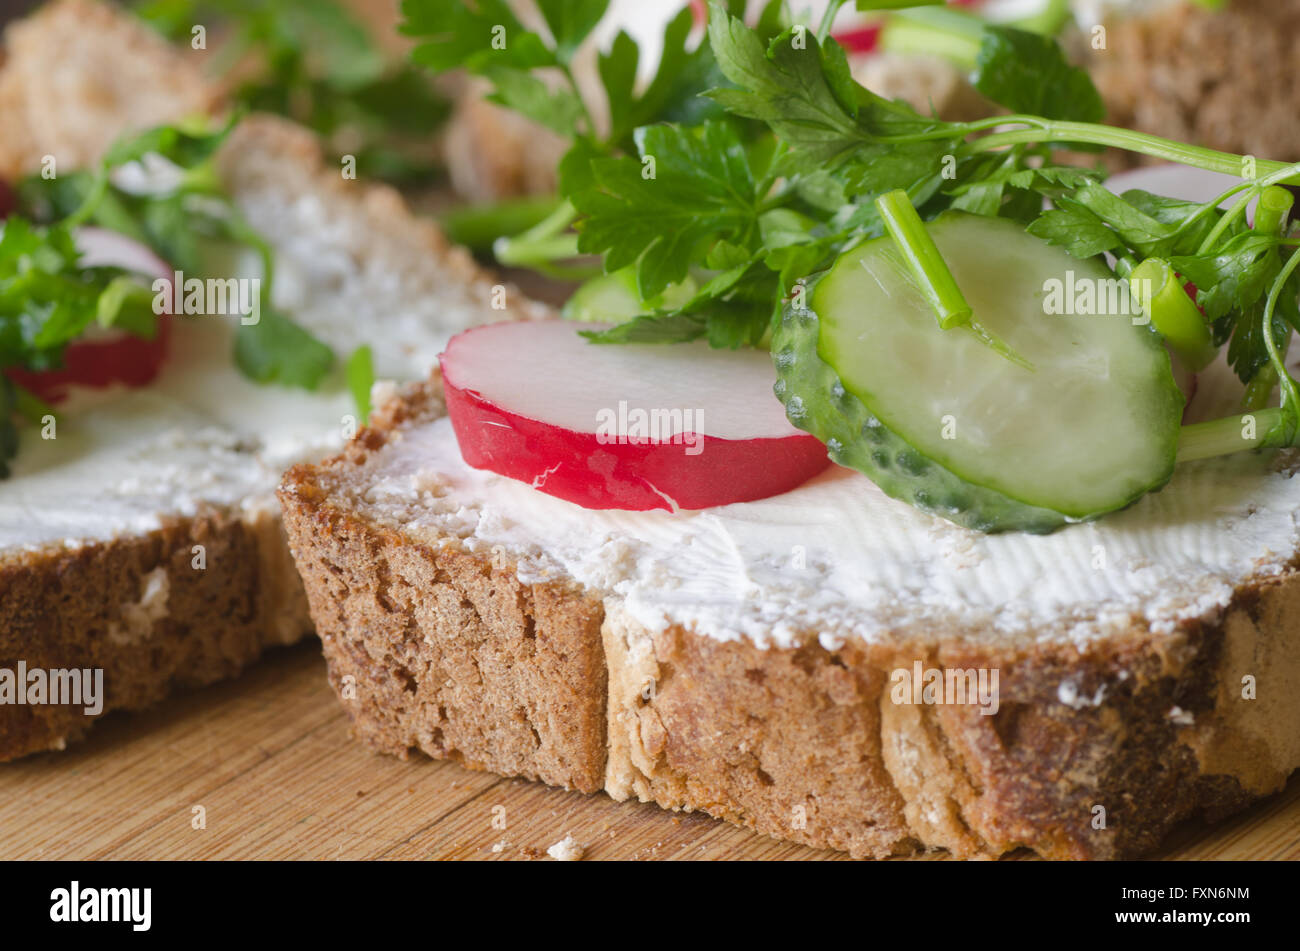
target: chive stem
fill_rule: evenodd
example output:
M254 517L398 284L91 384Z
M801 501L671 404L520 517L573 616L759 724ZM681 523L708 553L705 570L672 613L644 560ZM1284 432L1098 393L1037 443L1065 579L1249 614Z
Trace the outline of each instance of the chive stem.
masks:
M840 9L847 0L830 0L821 18L816 34L819 45L825 43L832 30L833 24Z
M516 267L579 256L578 239L577 234L565 234L550 238L537 239L530 241L506 238L498 239L494 244L494 256L499 263L506 266Z
M1285 234L1289 223L1289 216L1295 197L1287 189L1277 186L1268 186L1261 191L1255 213L1254 230L1258 233L1268 235ZM1278 371L1271 362L1259 368L1248 384L1242 400L1242 408L1248 412L1260 409L1270 401L1273 389L1280 383ZM1290 335L1281 347L1280 358L1284 359L1289 348Z
M1242 399L1242 408L1244 412L1252 412L1262 409L1271 400L1272 390L1278 385L1278 377L1271 363L1263 366L1255 373L1247 387Z
M1153 326L1192 371L1203 369L1218 355L1211 334L1200 312L1167 263L1159 258L1146 258L1129 273L1131 295L1141 307Z
M529 197L506 199L497 203L470 205L449 210L440 217L439 222L448 236L455 242L477 252L488 252L496 238L517 236L536 226L553 214L561 202L553 196Z
M494 257L502 266L530 268L561 280L583 279L602 273L599 267L564 267L554 262L581 257L577 234L566 230L578 214L570 202L564 201L550 214L535 226L514 237L500 237L492 244Z
M1291 192L1279 186L1268 186L1261 191L1255 215L1254 229L1261 234L1277 235L1284 234L1295 198Z
M880 35L880 47L886 51L903 54L923 54L937 55L950 60L967 69L974 69L982 43L984 22L955 8L920 7L896 13L887 20Z
M1261 320L1263 339L1281 389L1282 407L1290 411L1286 418L1293 421L1300 406L1300 392L1295 381L1286 369L1284 357L1285 348L1280 353L1272 331L1273 318L1278 300L1284 288L1300 264L1300 253L1294 253L1286 262L1271 286ZM1290 339L1290 328L1286 329L1286 345ZM1287 433L1288 445L1295 432Z
M1021 143L1072 142L1114 147L1190 166L1240 177L1247 168L1246 157L1179 142L1146 133L1091 123L1046 119L1024 115L996 117L958 125L958 134L982 131L1002 125L1023 125L1027 128L996 132L967 144L967 151L981 152ZM1258 184L1300 183L1300 165L1260 159L1254 162L1256 172L1267 175ZM952 137L953 129L920 134L930 138ZM881 137L878 141L911 141L909 136Z
M1226 213L1221 216L1202 241L1197 251L1197 255L1204 255L1211 249L1234 222L1243 216L1247 207L1259 191L1252 187L1242 194Z
M577 215L576 210L569 201L563 201L549 214L534 226L516 236L516 240L523 242L553 237L564 231L573 221Z
M887 231L908 265L923 295L936 314L940 327L946 330L971 322L972 311L947 265L904 189L896 189L877 198L875 203Z
M1266 436L1282 422L1282 410L1278 408L1268 408L1249 413L1183 426L1180 433L1177 455L1178 463L1231 454L1246 450L1260 448L1267 444ZM1248 417L1253 417L1253 426L1249 425Z

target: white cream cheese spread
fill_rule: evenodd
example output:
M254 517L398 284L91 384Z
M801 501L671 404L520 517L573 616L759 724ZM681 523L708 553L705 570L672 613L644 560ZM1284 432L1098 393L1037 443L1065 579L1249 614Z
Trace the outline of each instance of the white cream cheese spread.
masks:
M588 510L464 463L447 419L403 432L379 452L363 498L369 510L431 540L452 536L470 550L516 560L522 581L569 577L598 593L618 599L635 620L654 631L675 623L723 640L745 638L761 645L788 646L802 631L820 631L824 645L955 626L979 637L1034 637L1085 641L1139 622L1166 629L1181 620L1211 616L1227 604L1235 587L1247 579L1281 572L1297 550L1300 479L1292 479L1293 453L1245 454L1181 465L1169 485L1122 512L1044 536L974 533L887 497L862 475L836 466L791 492L759 501L680 513Z
M71 545L157 529L167 516L191 516L205 506L255 508L274 504L273 490L284 467L294 462L315 458L343 443L343 416L356 411L340 386L317 393L255 384L243 377L231 361L231 318L199 317L175 321L169 357L158 380L142 389L77 390L66 405L58 407L51 438L42 438L44 427L25 425L11 477L0 482L0 549L37 548L53 544Z

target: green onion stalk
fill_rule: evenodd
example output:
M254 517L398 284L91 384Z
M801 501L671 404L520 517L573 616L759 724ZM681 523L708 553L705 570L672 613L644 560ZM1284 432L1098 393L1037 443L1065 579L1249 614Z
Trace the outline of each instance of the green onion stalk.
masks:
M973 333L981 342L1021 368L1032 371L1033 365L974 318L972 310L905 190L897 189L877 198L875 204L888 233L907 264L920 291L935 312L940 328L946 330L961 326Z

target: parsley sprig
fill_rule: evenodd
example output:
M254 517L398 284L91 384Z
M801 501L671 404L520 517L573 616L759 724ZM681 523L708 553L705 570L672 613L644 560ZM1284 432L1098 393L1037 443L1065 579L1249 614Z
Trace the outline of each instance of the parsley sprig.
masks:
M152 248L163 260L192 277L208 276L211 245L249 249L261 257L263 270L260 320L237 329L233 358L244 374L257 381L316 389L335 361L332 350L270 304L274 267L271 250L222 191L213 168L214 156L239 118L235 117L214 129L206 121L154 128L115 143L96 167L47 178L35 174L17 185L9 214L0 221L0 367L39 371L61 368L65 349L92 327L115 327L151 339L158 329L152 289L118 268L84 266L74 237L78 226L93 225L115 231ZM0 387L0 478L9 473L5 462L18 450L14 415L40 408L34 398L5 377ZM168 168L169 186L157 190L127 191L114 182L119 173L145 160Z
M419 186L435 179L440 170L429 140L451 111L448 102L434 90L423 71L409 64L395 63L380 49L366 27L338 0L139 0L133 5L136 13L177 44L189 45L195 25L204 25L215 53L211 71L224 76L234 70L239 79L231 93L235 107L284 115L317 132L333 151L353 155L365 175L401 186Z
M239 120L237 113L219 127L210 127L206 120L154 128L119 141L108 150L96 168L46 179L35 174L19 185L20 201L37 221L51 225L47 234L64 234L84 223L112 229L151 247L174 268L194 277L207 277L213 246L251 250L262 262L260 316L258 323L241 323L235 337L234 360L243 373L254 381L315 389L335 363L332 350L271 305L275 269L272 251L222 190L213 167L214 156ZM176 183L159 191L133 194L113 183L114 172L146 159L172 166Z

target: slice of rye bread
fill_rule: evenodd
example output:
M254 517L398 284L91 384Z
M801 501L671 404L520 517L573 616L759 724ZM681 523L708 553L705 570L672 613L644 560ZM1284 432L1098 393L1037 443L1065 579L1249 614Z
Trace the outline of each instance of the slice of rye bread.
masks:
M1233 0L1221 11L1187 0L1135 15L1114 12L1104 18L1104 46L1095 45L1093 32L1084 29L1071 38L1071 47L1092 75L1107 106L1107 122L1224 151L1288 161L1300 159L1300 129L1294 121L1295 106L1300 100L1300 79L1292 65L1294 38L1300 34L1300 0Z
M461 530L420 526L421 519L442 502L457 522L467 517L437 477L415 476L405 501L377 488L389 455L417 441L445 413L437 375L388 401L341 455L319 465L293 467L279 489L285 522L335 686L361 740L403 758L411 749L483 770L709 814L781 838L870 858L940 847L962 857L996 856L1024 846L1050 858L1121 858L1149 852L1172 826L1189 816L1221 817L1279 789L1300 762L1300 579L1290 567L1245 581L1202 617L1162 627L1135 615L1092 640L1002 639L944 623L830 648L811 629L786 648L702 636L680 623L652 631L633 618L620 594L580 584L560 571L519 573L519 555L500 545L471 551ZM890 675L918 662L927 668L999 670L1000 707L988 717L975 706L893 703ZM1257 699L1243 700L1244 677L1259 685ZM534 538L561 529L539 524Z
M130 398L161 404L202 391L201 410L181 417L180 449L213 461L176 474L164 447L155 467L142 463L138 493L113 485L117 456L100 465L108 505L132 505L133 526L125 531L82 538L75 519L45 544L0 545L0 669L103 668L106 697L103 711L147 707L176 689L200 686L233 676L272 646L295 642L312 630L301 585L288 552L273 491L284 466L336 449L343 441L337 425L317 434L280 426L295 438L285 447L266 437L266 420L222 412L224 395L250 388L232 368L226 326L175 325L174 351L159 383ZM464 252L451 246L432 223L413 217L395 191L346 179L326 164L311 133L271 116L251 116L240 124L218 158L220 176L245 215L274 247L280 271L275 301L343 355L364 342L374 346L377 373L391 377L420 377L447 335L469 324L493 319L537 316L543 311L512 293L504 311L491 309L494 284ZM60 0L8 28L0 83L0 177L12 178L40 167L44 156L54 156L60 171L91 163L115 138L129 131L220 108L220 100L186 53L174 50L132 17L102 3ZM0 705L0 761L63 746L94 722L79 706L9 704ZM21 493L24 480L59 478L60 470L34 462L45 448L29 432L19 457L18 475L0 486L0 530L25 528L22 503L8 504L5 492ZM346 393L316 398L275 387L254 387L272 415L280 402L334 422L350 410ZM113 413L112 403L59 421L84 436ZM147 415L121 433L132 438L163 426ZM90 512L97 508L97 490L68 501ZM176 483L176 499L152 486L153 474ZM68 462L91 467L99 456L73 454ZM33 521L52 513L31 510Z
M601 644L602 602L571 582L521 585L509 561L496 562L448 547L436 550L404 535L399 524L370 521L363 514L368 460L394 435L444 415L440 378L411 385L376 409L368 426L337 456L318 467L298 466L288 471L279 491L286 527L328 663L330 679L343 700L358 735L374 748L403 757L412 749L506 775L518 775L585 792L599 791L604 781L606 740L604 655Z

